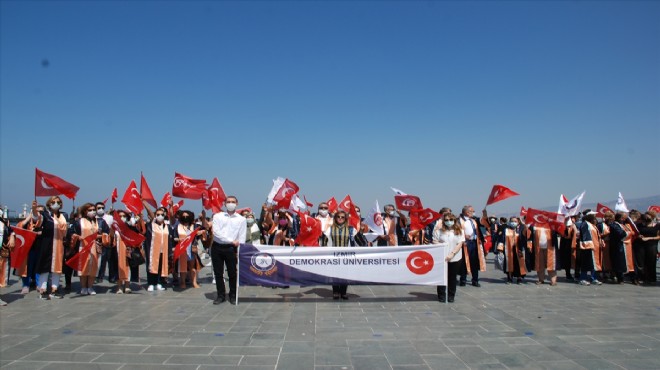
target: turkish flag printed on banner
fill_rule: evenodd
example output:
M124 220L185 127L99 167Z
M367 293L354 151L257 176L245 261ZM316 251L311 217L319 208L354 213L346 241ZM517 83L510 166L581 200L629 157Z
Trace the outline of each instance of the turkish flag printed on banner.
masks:
M192 243L200 228L196 228L187 236L183 239L179 241L179 242L175 247L173 253L173 261L176 262L181 255L185 254L188 248Z
M503 200L511 197L519 195L519 194L506 187L502 185L495 184L492 189L489 197L487 201L487 205L489 205Z
M520 217L526 217L527 213L527 210L522 206L521 205L520 213Z
M423 209L422 203L419 197L412 195L394 195L396 207L399 209L406 211L419 210Z
M127 224L122 221L117 211L113 212L113 223L111 226L113 230L117 232L120 236L125 245L132 247L138 247L143 243L146 238L141 234L129 228Z
M298 245L305 246L319 246L319 238L322 234L322 229L320 221L304 213L298 212L300 219L300 230L298 235L295 241Z
M42 196L63 195L70 199L74 199L79 189L79 187L67 182L59 177L51 174L46 173L35 167L35 196Z
M141 172L141 183L140 190L141 198L144 200L153 207L156 208L158 207L157 203L153 194L145 178Z
M421 210L414 210L410 211L411 223L411 230L418 230L422 229L433 222L441 218L442 216L440 213L436 212L429 208L426 208ZM413 228L413 223L415 223L415 228Z
M332 197L326 202L328 205L328 210L330 214L334 214L337 210L338 208L338 204L335 198L333 197Z
M163 197L160 203L161 206L165 208L167 208L169 205L170 201L172 201L172 197L169 192L166 192Z
M214 177L212 184L208 187L207 192L207 204L203 206L206 209L212 209L213 213L217 213L221 212L223 204L226 199L226 195L217 177ZM204 200L204 196L202 199Z
M660 213L660 206L656 205L652 205L650 206L649 206L647 211L651 211L656 213L656 214Z
M10 267L17 269L21 267L27 257L31 247L33 244L37 236L37 233L23 228L14 227L12 230L15 236L15 244L14 248L11 252L10 261Z
M603 217L606 212L609 212L614 213L610 208L600 203L597 203L596 211L597 213L597 217Z
M173 182L172 191L172 195L176 197L190 199L201 199L203 195L207 188L206 180L198 179L193 179L184 175L175 172L175 177Z
M118 197L118 189L116 188L114 188L112 193L111 196L111 203L113 203L113 204L117 201Z
M66 261L66 265L77 271L81 271L85 261L87 261L89 257L92 247L95 246L95 241L98 236L97 232L89 235L83 239L83 246L81 250L68 260Z
M175 215L176 213L181 208L184 203L184 200L180 200L180 201L174 204L173 203L172 210Z
M134 180L132 180L125 192L121 201L126 207L130 211L136 214L141 214L144 207L141 200L141 197Z
M357 228L360 221L360 217L358 215L354 205L350 196L348 195L339 203L338 208L346 212L349 216L348 222L351 227Z
M565 223L564 225L565 216L557 213L529 208L528 207L526 221L530 226L532 226L539 224L549 225L550 229L551 229L560 233L563 234L565 230Z

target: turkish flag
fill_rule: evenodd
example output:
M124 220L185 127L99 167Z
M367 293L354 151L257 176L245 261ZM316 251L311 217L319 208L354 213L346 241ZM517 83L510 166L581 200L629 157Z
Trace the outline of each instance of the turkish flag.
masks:
M557 213L530 208L529 207L527 211L526 222L532 226L538 224L547 224L553 230L563 234L565 230L565 223L564 225L565 216Z
M522 206L521 205L520 213L520 217L525 217L527 214L527 210Z
M201 199L207 187L206 180L200 179L193 179L184 175L175 172L175 177L173 182L172 191L172 195L176 197L190 199Z
M242 212L247 211L249 213L253 213L251 208L249 207L243 207L245 208L236 209L235 212L236 213L240 215Z
M223 204L226 199L226 195L217 177L215 177L212 182L211 186L208 187L207 192L207 204L203 206L206 209L212 209L213 213L217 213L221 212Z
M419 197L412 195L395 195L395 202L398 209L406 211L410 211L419 209L423 209L422 203Z
M519 195L519 194L504 186L500 185L494 185L492 189L489 197L487 201L487 205L489 205L511 197Z
M651 211L656 213L656 214L660 213L660 206L656 205L651 205L653 206L649 206L647 211Z
M418 230L422 229L433 222L441 218L443 216L429 208L426 208L422 210L414 210L410 211L411 224L410 227L411 230Z
M42 196L63 195L70 199L74 199L79 189L79 187L67 182L59 177L51 174L46 173L35 168L36 172L35 177L35 196Z
M111 203L113 203L113 204L117 201L118 197L118 189L116 188L114 188L112 193L111 196Z
M602 204L598 203L597 202L596 213L597 211L597 216L602 218L606 212L610 212L614 213L610 208Z
M14 248L11 252L10 265L11 268L20 268L27 257L30 249L34 242L37 236L37 233L23 228L14 227L12 230L15 235L15 244Z
M125 244L126 245L132 247L138 247L143 243L146 238L141 234L129 228L127 224L122 221L117 211L115 211L113 215L113 224L111 225L112 229L118 233Z
M328 205L328 210L330 214L334 214L337 210L338 208L338 204L335 198L333 197L326 202Z
M176 213L181 208L184 203L184 200L180 200L180 201L174 204L173 203L172 209L173 213Z
M306 196L303 196L303 198L309 210L312 206L313 208L313 203L309 202L308 200L307 202Z
M298 212L300 219L300 230L298 235L295 241L298 245L305 246L319 246L318 240L322 233L321 222L318 220L304 213Z
M137 188L136 184L134 180L132 180L125 192L121 201L121 202L125 204L127 209L132 212L136 214L141 214L144 207L141 200L140 194Z
M339 203L338 208L346 212L349 216L348 222L351 227L357 228L360 221L360 217L358 215L354 205L350 196L348 195Z
M279 208L284 208L288 209L290 205L293 195L299 191L299 186L287 178L282 184L277 191L273 199L274 202L276 202Z
M169 192L166 192L163 197L160 203L162 207L166 208L168 207L170 202L172 199L172 197Z
M83 239L83 246L81 250L68 260L67 259L66 264L73 269L78 271L82 270L82 266L84 265L84 261L88 260L92 247L95 246L95 241L98 236L97 232L89 235Z
M144 200L153 207L156 208L158 207L157 203L151 190L145 178L141 172L141 180L140 193L143 200Z
M179 241L179 243L175 246L173 254L173 261L177 261L180 256L186 253L186 251L188 248L192 243L197 233L200 228L196 228L187 236L183 239Z

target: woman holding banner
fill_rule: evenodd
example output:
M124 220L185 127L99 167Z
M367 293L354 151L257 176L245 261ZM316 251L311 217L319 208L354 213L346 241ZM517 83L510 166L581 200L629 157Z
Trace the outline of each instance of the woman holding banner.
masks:
M438 300L441 302L454 302L455 297L457 280L456 278L459 271L460 263L463 257L462 251L465 240L463 230L460 224L456 222L456 217L450 213L445 213L442 218L442 222L437 223L433 230L433 244L441 244L448 248L449 252L445 260L448 264L447 266L448 286L437 286ZM447 296L445 291L448 287Z
M327 246L344 247L355 246L354 236L355 232L354 228L348 225L348 216L346 212L342 210L339 210L334 214L332 226L326 230L325 234L327 238ZM348 285L343 284L341 285L333 285L333 299L337 301L340 297L344 300L348 300L347 289Z

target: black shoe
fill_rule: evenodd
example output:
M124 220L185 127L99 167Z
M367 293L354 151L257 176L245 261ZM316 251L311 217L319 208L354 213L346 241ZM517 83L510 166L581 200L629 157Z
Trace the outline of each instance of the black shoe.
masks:
M228 300L230 304L235 305L236 305L236 298L232 296L230 296Z
M454 297L449 297L448 300L448 302L452 303L453 301L454 303Z
M443 296L439 296L438 299L439 302L444 302L442 303L446 302L446 298Z
M63 294L58 290L59 291L56 291L51 294L50 293L50 298L55 299L60 299L64 298Z
M477 287L481 287L480 283L478 282L472 282L472 286Z
M48 293L44 292L45 293L40 294L40 299L43 300L50 300L50 297Z
M283 286L280 288L284 289L288 289L291 287L289 286Z
M96 278L95 281L96 284L99 284L103 282L103 279L101 278Z
M336 294L333 294L333 300L339 300L340 296L338 293L334 293Z
M214 305L218 305L226 301L226 298L224 296L220 296L215 300L213 302Z
M112 284L115 284L117 281L117 279L109 279L108 282Z
M460 281L459 284L459 286L466 286L466 282L464 281Z
M348 295L341 295L341 298L344 300L348 300L349 299Z

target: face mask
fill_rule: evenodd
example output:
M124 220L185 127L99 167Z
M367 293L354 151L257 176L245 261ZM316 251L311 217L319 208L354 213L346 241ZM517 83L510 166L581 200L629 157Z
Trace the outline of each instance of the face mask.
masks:
M99 216L103 216L105 212L104 209L97 209L97 213Z
M443 222L445 223L444 224L448 227L453 227L454 225L454 221L448 220Z
M284 219L280 219L279 221L279 225L284 226L288 224L288 220Z
M394 217L396 215L395 211L391 210L393 211L389 211L388 214L389 216Z
M61 206L60 203L52 203L50 206L51 210L59 210Z
M185 216L187 217L182 217L180 220L180 222L184 224L188 224L192 223L192 218L189 216Z
M88 211L87 213L87 217L90 218L94 218L96 216L96 212L94 211Z
M568 219L566 223L567 226L571 226L573 223L571 219Z
M129 221L128 222L129 225L133 226L135 225L137 221L135 217L131 217Z
M324 210L319 210L319 214L323 217L326 217L328 214L329 213L328 210L322 209Z
M252 226L255 222L254 218L247 218L247 224L251 226L251 224Z
M122 217L120 218L122 222L126 223L127 222L127 218L126 217Z
M496 219L490 219L490 223L493 224L497 223L496 222Z
M227 211L232 212L236 209L236 203L226 203L225 206L227 210Z
M158 223L162 223L164 220L164 216L160 215L159 216L155 216L157 217L155 218Z
M509 226L512 228L517 228L518 224L517 222L509 222Z

